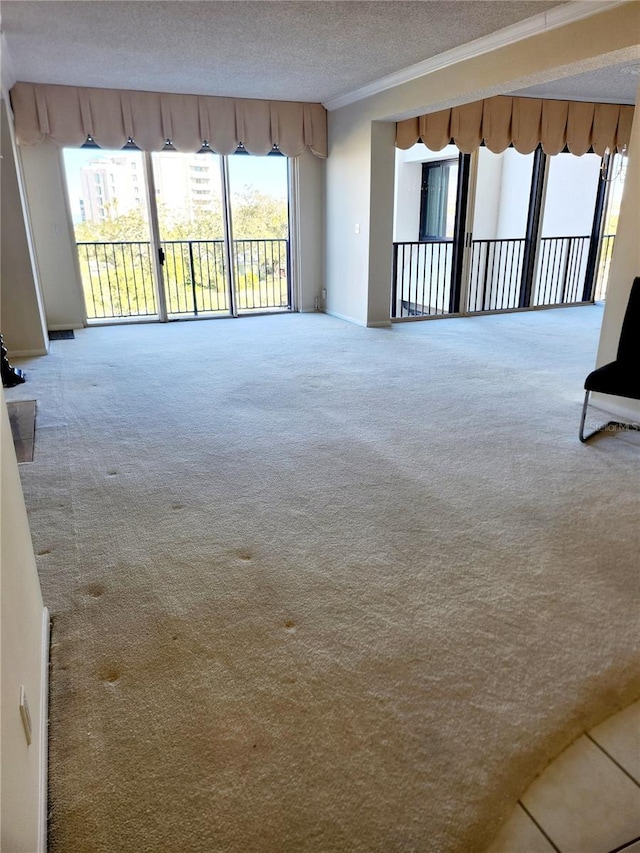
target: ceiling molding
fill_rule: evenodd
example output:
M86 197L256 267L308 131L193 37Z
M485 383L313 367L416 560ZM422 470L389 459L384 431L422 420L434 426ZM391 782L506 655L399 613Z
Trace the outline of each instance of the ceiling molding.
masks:
M477 57L500 48L613 8L631 1L627 0L574 0L566 4L552 9L445 52L386 76L365 86L330 99L322 104L330 111L346 106L394 87L414 80L462 61Z

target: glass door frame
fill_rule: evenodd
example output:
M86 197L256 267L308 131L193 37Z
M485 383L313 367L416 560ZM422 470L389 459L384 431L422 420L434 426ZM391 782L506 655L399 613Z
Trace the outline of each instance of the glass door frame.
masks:
M297 160L286 157L287 204L286 272L287 307L258 308L239 311L234 244L232 206L229 173L229 155L216 155L219 159L221 188L220 192L223 226L223 248L225 263L225 288L229 309L216 314L207 313L176 317L170 313L166 286L165 261L158 209L154 168L152 152L140 151L142 166L143 185L148 223L148 241L151 267L150 274L156 310L153 314L129 317L105 317L104 322L108 324L127 322L172 322L178 319L211 319L222 316L235 318L250 314L295 312L300 301L299 286L299 273L300 219L298 210L299 196L299 174ZM69 206L69 196L64 159L61 151L60 157L61 169L65 178L65 198ZM81 288L84 319L88 323L86 298L83 284ZM75 255L78 281L82 284L79 255L76 249ZM208 151L197 152L206 156ZM240 151L243 156L253 156ZM260 240L265 238L256 237L251 239Z
M471 256L479 159L478 148L470 155L460 154L459 191L461 195L456 212L456 235L454 239L454 250L462 254L455 265L451 291L451 313L467 316L483 312L469 311L469 293L471 273ZM518 286L518 307L514 309L490 309L488 313L493 313L497 310L522 310L534 307L532 303L538 265L540 260L540 248L550 159L539 144L533 153L534 157L527 214L524 257L521 277ZM597 186L587 265L582 294L582 302L592 302L594 298L598 258L601 250L602 234L606 206L607 180L611 158L606 153L602 159L601 173ZM462 157L468 157L468 171L463 176ZM567 148L563 153L570 153Z

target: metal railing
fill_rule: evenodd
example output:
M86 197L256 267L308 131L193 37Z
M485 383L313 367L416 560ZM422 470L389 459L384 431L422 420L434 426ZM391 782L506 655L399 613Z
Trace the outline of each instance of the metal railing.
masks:
M150 243L142 241L127 242L78 242L77 246L88 319L114 319L158 316ZM163 272L167 315L177 317L230 312L227 267L223 240L170 240L161 242L164 259ZM235 297L237 309L242 312L291 308L289 241L285 239L255 239L251 240L234 240L232 261L235 277Z
M238 239L233 242L237 307L239 311L271 309L285 309L291 306L291 295L289 277L289 240L261 239L244 240Z
M425 242L397 242L393 246L392 318L441 316L451 313L451 276L453 257L453 241ZM507 310L521 307L521 288L526 241L521 239L507 239L475 240L471 241L467 302L462 311L470 313ZM581 303L583 299L590 240L590 236L562 236L541 238L530 300L524 307L533 307ZM596 298L604 298L598 294L605 291L614 237L604 237L597 279Z
M517 307L524 255L525 239L503 240L472 240L471 253L468 306L469 312L478 312L494 310L504 310Z
M451 285L451 275L453 256L453 240L428 242L407 242L393 243L392 317L441 316L450 313Z
M202 313L230 312L226 266L223 240L175 240L162 242L161 246L164 252L164 269L163 273L168 316L198 315Z
M157 314L155 291L153 283L151 249L149 242L82 242L77 244L79 261L88 319L105 319L153 316Z
M570 237L547 237L541 239L536 277L532 297L531 306L572 304L582 302L590 240L590 236L574 236Z

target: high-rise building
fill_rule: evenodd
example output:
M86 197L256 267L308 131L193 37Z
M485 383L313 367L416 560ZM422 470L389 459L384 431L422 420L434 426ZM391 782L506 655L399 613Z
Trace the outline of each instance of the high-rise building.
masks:
M94 222L101 222L121 216L142 205L144 196L140 189L142 181L139 158L124 154L111 157L98 157L81 168L82 206L85 221Z
M154 174L156 186L156 195L158 204L164 206L167 214L175 213L181 216L186 216L191 220L196 219L199 212L208 212L220 208L221 190L219 159L210 154L201 154L181 155L171 151L163 151L154 155Z

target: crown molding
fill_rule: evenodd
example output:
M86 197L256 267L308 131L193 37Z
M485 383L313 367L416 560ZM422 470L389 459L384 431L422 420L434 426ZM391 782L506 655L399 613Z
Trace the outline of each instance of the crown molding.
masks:
M632 0L570 0L572 1L442 53L416 64L400 70L371 83L323 102L323 106L330 111L346 106L394 87L414 80L462 61L474 58L503 47L630 2Z

